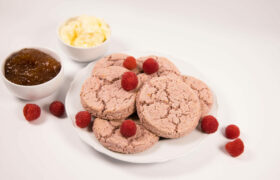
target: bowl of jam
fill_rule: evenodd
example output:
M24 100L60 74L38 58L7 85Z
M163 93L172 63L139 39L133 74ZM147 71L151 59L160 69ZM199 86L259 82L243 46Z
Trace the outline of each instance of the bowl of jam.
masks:
M13 93L16 97L27 100L34 100L42 98L47 96L53 93L61 84L63 80L63 68L60 57L53 51L49 49L45 48L38 47L36 48L25 48L15 52L8 56L6 60L2 61L1 72L2 70L2 76L5 84L11 93Z

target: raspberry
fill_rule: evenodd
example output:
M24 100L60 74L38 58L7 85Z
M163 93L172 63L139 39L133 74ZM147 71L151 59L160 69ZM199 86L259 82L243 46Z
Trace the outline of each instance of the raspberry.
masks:
M123 65L124 67L130 70L132 70L136 68L137 67L136 60L133 56L129 56L124 60Z
M40 107L38 105L34 104L27 104L24 106L23 113L24 115L26 120L28 121L32 121L40 117L41 111Z
M234 139L238 137L239 137L240 133L240 131L238 127L238 126L232 124L232 125L227 126L225 132L226 137L230 139Z
M235 140L226 144L225 147L226 151L233 157L236 157L240 155L244 152L244 144L242 140L238 138L238 139Z
M88 126L90 124L91 120L91 114L89 112L85 111L81 111L77 113L75 117L77 126L81 127L79 128L84 128Z
M219 124L216 118L210 115L206 116L204 116L202 120L201 125L202 131L209 134L212 133L216 132L218 128Z
M152 58L148 58L148 59L144 61L143 66L143 71L147 74L151 74L157 72L159 68L159 66L156 60Z
M136 88L138 84L138 80L137 75L133 72L125 72L122 76L121 84L123 89L127 91L128 91L132 90Z
M54 115L58 117L61 117L63 115L65 110L64 105L62 102L59 101L55 101L51 103L49 107L49 111Z
M121 125L120 130L121 134L125 137L130 137L135 135L136 133L136 127L137 129L135 122L129 119L124 121L123 122Z

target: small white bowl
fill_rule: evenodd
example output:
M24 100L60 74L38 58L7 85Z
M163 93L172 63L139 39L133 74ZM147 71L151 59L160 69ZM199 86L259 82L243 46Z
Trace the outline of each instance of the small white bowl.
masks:
M12 94L17 97L22 99L29 100L35 100L48 96L54 92L62 83L64 74L64 67L59 56L53 51L49 49L40 47L27 47L29 48L33 48L41 51L51 56L59 62L60 62L61 66L60 72L52 79L46 82L41 84L28 86L26 85L22 85L16 84L8 80L5 76L5 64L6 60L3 61L1 65L1 75L4 82L7 87ZM12 53L7 57L8 58Z
M110 35L106 40L106 41L99 45L91 47L78 47L70 45L64 42L61 38L59 34L60 30L61 27L70 20L78 17L73 17L71 18L70 18L63 23L59 25L59 26L57 29L57 35L60 46L67 55L68 56L72 59L79 62L87 62L95 60L98 58L102 57L107 51L108 49L111 37L111 33Z

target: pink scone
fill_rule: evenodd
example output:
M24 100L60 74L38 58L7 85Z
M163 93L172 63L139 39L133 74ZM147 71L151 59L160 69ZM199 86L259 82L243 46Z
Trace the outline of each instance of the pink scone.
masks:
M127 138L122 136L120 132L120 128L122 121L110 121L97 118L94 120L93 131L94 133L99 142L106 148L113 151L126 154L129 154L141 152L149 148L155 144L159 139L159 137L153 134L147 130L141 125L138 123L136 123L137 130L135 135L131 137Z
M143 72L142 67L145 60L149 58L153 58L158 62L159 66L159 70L156 72L152 74L150 74L142 73L138 74L138 81L139 81L138 85L138 89L142 87L144 83L148 81L154 77L158 77L167 75L171 76L175 76L180 75L180 73L176 66L168 59L164 57L155 56L153 55L149 55L151 56L146 56L138 58L137 61L138 65L141 70L141 72Z
M176 66L168 59L167 58L158 56L151 55L149 56L139 57L137 60L138 65L141 69L142 71L143 64L148 58L152 58L156 60L158 62L159 66L159 70L155 73L153 73L158 75L156 76L168 75L170 73L180 74L180 73Z
M123 67L123 64L124 60L130 55L118 53L114 53L116 54L112 54L108 56L102 58L98 60L96 64L95 64L93 69L92 72L96 71L97 69L110 67L111 66L118 66ZM137 65L137 68L133 69L132 71L136 73L137 75L140 71L140 69Z
M205 83L200 80L190 76L181 76L183 77L183 81L190 86L192 90L194 90L197 95L199 98L201 106L201 117L203 117L209 113L212 107L213 103L213 95L210 89Z
M194 91L185 83L178 77L163 76L161 77L156 77L145 83L138 93L136 100L137 113L143 126L155 134L162 137L169 138L177 138L185 135L189 133L197 127L201 113L200 110L200 103L198 98Z
M92 77L88 78L84 83L82 87L80 95L81 101L82 106L94 116L97 117L110 120L117 120L124 119L130 115L135 111L135 107L136 91L125 91L121 86L121 77L123 73L128 71L126 69L118 66L109 66L111 67L97 69L92 75Z

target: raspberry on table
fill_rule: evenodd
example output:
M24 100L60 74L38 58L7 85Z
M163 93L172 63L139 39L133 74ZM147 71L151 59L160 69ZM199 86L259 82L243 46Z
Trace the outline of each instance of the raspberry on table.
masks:
M125 137L130 137L135 135L136 134L136 130L137 128L135 122L129 119L124 121L123 122L121 125L120 130L121 134Z
M137 67L136 60L133 56L129 56L124 60L123 65L124 67L130 70L132 70L136 68Z
M28 121L32 121L40 117L41 111L40 107L38 105L34 104L27 104L24 106L23 113L24 115L26 120Z
M236 157L240 155L244 152L244 145L243 141L239 138L235 140L226 144L225 147L226 151L233 157Z
M209 134L212 133L216 132L218 128L219 124L217 120L214 116L210 115L206 115L208 116L204 116L201 123L201 127L202 131Z
M238 138L240 134L240 130L239 130L238 126L237 126L233 124L232 124L228 126L227 126L225 130L225 134L227 138L232 139Z
M159 68L159 66L157 62L154 58L148 58L148 59L144 61L143 66L143 71L147 74L151 74L157 72Z
M133 72L126 72L122 75L121 84L123 89L127 91L128 91L132 90L136 88L138 84L138 79L137 75Z
M91 114L89 112L85 111L81 111L77 113L75 117L76 123L78 127L83 128L87 127L90 123L91 121Z
M64 105L62 102L59 101L55 101L51 103L49 107L49 111L54 115L58 117L61 117L63 115L65 110Z

